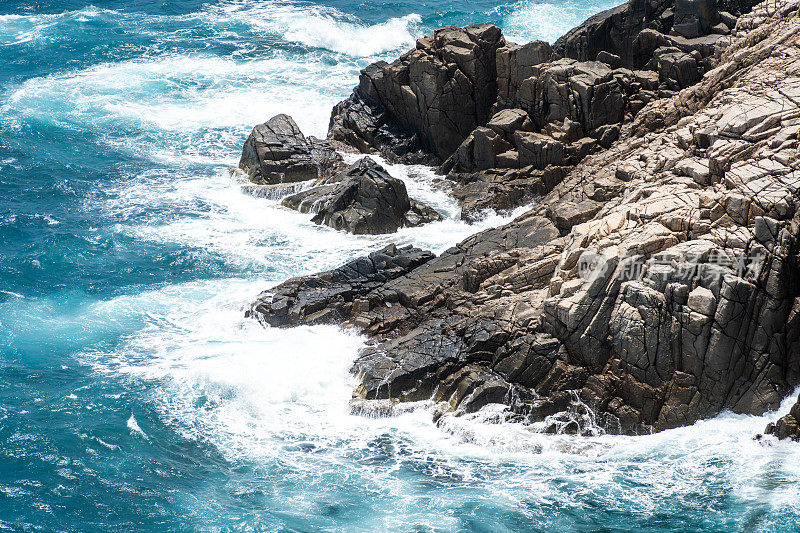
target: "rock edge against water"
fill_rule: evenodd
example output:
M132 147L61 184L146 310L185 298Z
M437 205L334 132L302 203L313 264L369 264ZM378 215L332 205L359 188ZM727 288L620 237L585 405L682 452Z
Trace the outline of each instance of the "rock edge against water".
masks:
M254 185L249 186L251 191L270 197L283 197L282 205L306 213L314 213L313 222L355 234L375 234L392 233L403 227L410 227L441 220L441 216L432 208L409 198L403 181L392 177L377 163L366 157L348 167L328 141L321 141L313 137L305 137L293 119L289 115L280 114L255 127L245 143L239 167ZM302 182L314 182L309 188L302 187Z
M356 398L407 401L434 399L456 414L472 412L492 402L508 405L508 419L542 423L547 431L577 433L607 432L633 434L684 426L727 410L757 415L775 408L800 382L800 160L800 62L798 1L765 2L754 7L733 1L711 5L706 0L633 2L592 18L550 47L540 43L513 46L487 25L440 30L396 62L367 68L353 96L334 110L331 139L403 158L433 157L457 165L493 165L535 161L524 167L450 175L494 203L513 203L533 187L542 196L537 205L512 223L474 235L437 257L418 250L386 250L325 273L290 280L261 296L248 313L267 324L342 323L353 325L373 339L352 366L361 383ZM459 90L468 116L448 143L429 144L436 125L424 114L397 121L396 113L420 108L398 102L436 102L449 118L447 90ZM796 409L769 429L779 436L796 436ZM494 80L498 96L488 111L485 80L493 68L505 76ZM393 112L381 100L388 96L398 105ZM620 36L622 45L604 40L603 35ZM695 71L683 69L691 56Z

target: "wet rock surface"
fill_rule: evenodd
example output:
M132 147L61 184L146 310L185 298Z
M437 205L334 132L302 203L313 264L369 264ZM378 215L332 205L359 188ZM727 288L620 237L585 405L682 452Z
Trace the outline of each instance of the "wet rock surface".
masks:
M796 441L800 441L800 398L798 398L798 402L794 404L788 414L780 418L774 423L770 423L765 430L765 434L773 435L779 439L790 439Z
M341 280L342 300L327 296L327 272L318 291L285 290L301 296L301 311L286 299L260 300L250 312L271 325L343 321L370 335L374 342L361 353L352 368L362 382L354 394L358 399L435 400L454 413L472 412L489 403L505 403L509 419L545 423L548 432L586 433L599 426L612 433L645 433L689 424L725 410L758 415L774 408L800 383L800 136L800 18L797 1L765 2L738 19L725 44L699 63L708 71L697 83L678 92L654 90L650 103L618 125L591 111L593 98L629 93L611 66L579 65L579 59L552 61L536 80L550 76L556 85L576 83L571 76L557 77L566 69L581 73L584 88L609 87L554 111L554 122L537 122L548 116L517 107L496 110L479 132L470 132L473 145L462 161L481 165L493 148L495 161L519 161L524 146L531 170L515 169L512 180L544 180L556 152L566 153L591 127L619 126L605 141L590 137L598 145L544 183L525 183L543 196L536 206L510 224L476 234L442 254L374 284ZM500 187L493 169L483 170L486 180L461 178L479 197L482 183ZM797 422L796 409L770 429L791 437ZM643 74L630 70L629 83L660 83L660 73ZM300 287L316 277L289 281L280 287ZM606 51L628 64L621 51L609 46ZM557 90L549 102L563 102Z

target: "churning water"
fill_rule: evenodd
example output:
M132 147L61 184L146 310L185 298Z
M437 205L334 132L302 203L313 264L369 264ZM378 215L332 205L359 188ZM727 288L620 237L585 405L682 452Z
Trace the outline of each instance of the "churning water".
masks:
M436 178L426 167L389 166L392 174L405 180L413 196L437 207L446 220L389 236L352 236L318 226L275 201L248 195L229 173L252 126L280 112L291 113L306 133L324 137L331 106L349 94L360 69L376 60L394 58L427 32L444 24L497 23L512 40L552 39L608 4L581 0L512 3L402 0L391 1L129 0L2 0L0 12L0 529L85 531L143 529L166 530L514 531L527 530L797 530L800 519L800 447L790 444L761 445L751 438L779 413L761 417L725 415L687 428L641 437L543 435L521 425L495 423L497 408L433 425L430 406L420 404L387 419L352 415L348 404L354 381L347 371L364 339L333 327L266 329L243 317L243 308L261 291L292 276L328 268L392 242L442 251L470 234L508 219L491 213L475 227L459 222L455 202L433 184Z

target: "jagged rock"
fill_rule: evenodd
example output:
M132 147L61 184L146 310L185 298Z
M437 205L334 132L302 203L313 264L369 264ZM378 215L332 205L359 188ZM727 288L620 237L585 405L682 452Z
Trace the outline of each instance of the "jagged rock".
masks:
M441 167L442 172L470 172L495 168L519 168L520 164L519 154L516 154L514 138L517 131L533 131L533 125L528 116L524 111L517 109L506 109L497 113L490 119L485 127L478 127L465 139L454 153Z
M631 0L624 4L595 15L557 40L552 48L559 56L584 61L596 60L599 53L608 53L618 56L624 66L633 69L641 68L650 61L653 50L668 43L664 36L672 31L683 39L707 35L721 19L717 0ZM755 3L753 0L727 0L718 4L727 12L748 13Z
M681 51L674 47L660 47L654 53L655 61L656 59L660 82L668 83L671 89L681 89L694 84L700 79L699 67L695 58L691 55Z
M365 301L357 299L391 280L411 271L434 258L433 253L409 246L398 248L393 244L383 249L352 261L336 269L300 278L294 278L260 295L247 314L270 326L292 326L305 323L339 322L350 316Z
M716 0L676 0L675 4L674 19L672 30L675 33L688 38L698 37L710 33L714 25L720 23L720 17Z
M533 41L526 44L520 45L513 43L508 43L504 46L497 49L496 56L497 81L498 99L497 104L499 108L513 107L520 84L537 73L536 65L550 62L553 58L553 51L548 43L541 41Z
M509 420L544 423L545 431L643 433L685 425L727 410L758 415L775 408L800 382L800 164L796 151L800 143L800 58L795 49L800 20L798 0L759 5L741 18L723 50L721 40L663 35L667 45L713 66L697 83L678 92L642 87L654 80L630 70L564 60L540 64L520 86L515 98L520 102L532 80L554 79L554 95L543 93L558 109L512 106L527 112L535 131L513 133L538 146L559 142L565 155L589 133L594 147L574 166L450 173L475 206L477 196L508 195L512 182L525 181L520 190L541 190L543 195L531 210L505 226L480 232L423 265L358 293L344 318L375 339L358 357L353 369L360 379L357 398L389 398L399 401L433 399L457 415L496 401L507 405ZM653 90L649 104L619 128L619 139L601 151L602 127L620 124L601 120L604 98L617 93L627 98ZM482 126L512 146L493 158L523 163L523 153L504 129ZM631 42L644 32L613 35L613 28L637 28L638 21L608 20L609 39ZM668 33L676 14L657 1L654 10L659 30ZM328 302L312 295L308 303L325 320ZM645 4L634 2L616 12L622 20ZM587 110L605 83L593 120ZM544 149L527 160L554 161ZM273 304L264 300L258 314L270 316ZM627 55L608 49L627 62L636 50ZM573 69L559 82L556 71Z
M623 88L608 66L599 62L579 62L569 59L562 59L551 63L540 69L538 76L527 79L521 85L517 95L517 107L526 110L533 119L536 128L542 128L551 123L562 123L566 119L576 122L582 127L584 133L588 133L600 126L622 122L626 108Z
M663 0L651 2L644 0L632 0L624 4L595 15L557 40L553 46L554 51L561 56L584 61L595 60L600 52L611 53L621 58L624 65L630 68L639 68L649 61L648 54L638 48L636 39L640 32L651 26L660 33L668 32L672 22L669 17L662 17L666 11L672 7L672 2Z
M409 199L405 185L402 180L390 176L383 168L367 156L331 178L324 184L286 197L282 202L284 206L304 212L314 212L313 222L326 225L355 234L374 234L391 233L404 226L414 226L441 219L436 211L418 202L413 202Z
M505 41L497 28L485 25L443 28L419 40L415 48L393 63L378 62L365 69L351 97L334 108L328 136L365 152L378 151L390 160L441 165L440 171L461 184L456 196L473 199L477 190L501 196L480 203L505 205L510 198L528 199L540 193L542 179L519 180L512 186L500 186L496 177L526 168L525 150L515 145L513 132L522 130L548 135L566 147L577 139L592 138L600 148L609 148L619 136L622 128L653 100L670 95L697 82L713 65L717 49L726 46L733 17L752 8L750 0L726 0L723 13L712 0L632 0L626 4L597 15L559 39L553 47L541 40L519 45ZM515 125L511 132L494 127L489 120L502 110L526 113L532 127ZM570 155L557 166L572 166L592 150L584 144L567 149ZM476 203L464 201L461 209L471 210ZM533 170L544 170L533 163Z
M491 25L481 24L460 28L448 26L418 40L416 48L390 64L379 62L362 71L358 87L354 88L354 95L334 108L329 137L349 143L364 152L368 148L380 150L387 148L401 157L418 146L429 151L441 161L447 158L475 128L485 123L497 98L496 51L506 44L499 29Z
M241 169L247 173L252 181L258 184L278 184L321 179L333 173L341 163L341 157L326 142L310 137L306 138L291 117L283 113L255 127L245 143L239 165Z

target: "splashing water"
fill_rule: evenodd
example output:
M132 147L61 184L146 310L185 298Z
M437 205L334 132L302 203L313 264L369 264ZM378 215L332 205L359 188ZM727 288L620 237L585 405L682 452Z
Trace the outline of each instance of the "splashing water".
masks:
M435 207L445 220L388 236L352 236L310 223L310 216L282 208L278 198L257 198L229 173L252 126L281 111L292 114L306 134L325 136L331 105L348 95L361 69L377 59L391 60L427 31L448 23L497 22L513 40L553 39L583 17L608 6L601 3L461 3L392 3L310 2L109 0L95 7L79 0L6 0L0 10L0 232L0 528L62 530L124 529L393 530L796 530L800 513L798 451L792 444L754 442L751 437L790 406L762 417L726 415L685 428L643 437L545 435L539 427L505 423L502 406L488 406L478 413L432 421L436 407L425 402L394 410L394 416L373 417L352 412L348 402L356 380L348 371L365 338L331 326L268 330L243 317L243 310L259 292L292 276L327 269L392 242L443 251L473 233L511 219L491 213L477 225L465 225L439 177L425 167L381 164L407 184L410 195Z

